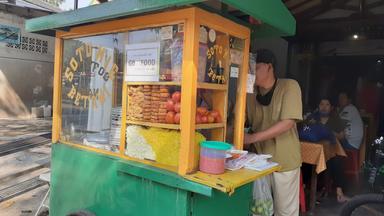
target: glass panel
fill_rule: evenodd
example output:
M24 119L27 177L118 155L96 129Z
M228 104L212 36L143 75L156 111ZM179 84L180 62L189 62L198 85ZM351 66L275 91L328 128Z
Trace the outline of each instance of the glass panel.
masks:
M166 81L181 82L181 76L183 45L183 39L184 35L183 28L183 24L177 24L179 25L166 26L154 28L132 31L128 33L128 44L126 45L128 64L126 81ZM151 67L147 65L154 65Z
M224 117L223 113L225 106L225 99L226 93L225 91L221 91L202 89L198 89L197 94L196 117L196 124L208 124L223 123L223 117Z
M179 124L180 120L181 101L181 97L180 86L152 85L128 85L128 99L127 120L131 121L144 122L160 123L171 124Z
M178 167L180 142L181 143L179 126L180 118L180 108L181 95L180 88L183 48L183 24L172 25L133 31L128 32L127 36L128 40L125 47L126 51L126 75L125 79L128 83L127 116L128 124L126 128L126 155L140 159L155 161L160 164L173 167Z
M206 82L219 84L223 84L227 83L228 78L229 64L229 35L215 30L210 28L206 26L200 26L199 51L198 79L199 82Z
M224 119L224 111L226 99L226 91L211 90L205 89L198 89L197 94L196 113L195 120L197 132L203 135L206 140L224 141L224 134L225 130Z
M48 4L54 7L56 7L63 11L74 10L75 8L75 0L41 0L44 1ZM89 1L82 0L78 0L77 7L77 8L81 8L86 7L97 4L99 4L100 3L96 0L87 0Z
M230 49L229 79L228 94L227 118L227 124L226 141L229 143L233 143L233 138L234 128L233 128L235 113L236 96L237 90L238 76L241 72L243 68L243 62L244 52L245 40L234 37L230 37L229 41ZM250 66L250 70L255 68Z
M86 145L112 151L118 151L120 135L121 109L122 71L123 66L122 61L123 34L111 34L106 35L67 40L64 41L63 52L62 79L62 123L61 140Z

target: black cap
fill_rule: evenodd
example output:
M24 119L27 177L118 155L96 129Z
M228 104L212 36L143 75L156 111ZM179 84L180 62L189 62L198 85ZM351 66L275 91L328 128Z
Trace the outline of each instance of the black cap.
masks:
M276 67L277 61L275 56L273 52L267 49L260 49L256 51L256 63L261 63L272 64L273 68L276 69Z

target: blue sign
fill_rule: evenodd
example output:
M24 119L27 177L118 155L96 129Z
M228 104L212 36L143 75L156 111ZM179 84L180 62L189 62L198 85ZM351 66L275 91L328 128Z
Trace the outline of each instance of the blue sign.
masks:
M20 42L20 29L16 27L9 26L0 24L0 42L16 44L19 44Z

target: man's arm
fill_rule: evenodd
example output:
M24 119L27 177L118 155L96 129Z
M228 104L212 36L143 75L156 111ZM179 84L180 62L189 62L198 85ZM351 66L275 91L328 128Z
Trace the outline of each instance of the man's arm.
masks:
M245 134L244 137L244 143L245 145L257 142L259 142L274 138L286 132L295 126L295 120L291 119L286 119L278 122L269 128L263 131L257 132L250 134Z

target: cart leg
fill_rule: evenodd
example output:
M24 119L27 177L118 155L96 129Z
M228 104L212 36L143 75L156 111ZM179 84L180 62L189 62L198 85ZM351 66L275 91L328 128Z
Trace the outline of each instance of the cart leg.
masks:
M48 188L48 190L45 195L37 210L35 214L35 216L38 216L39 213L42 207L43 207L46 200L49 194L50 190L50 188Z

